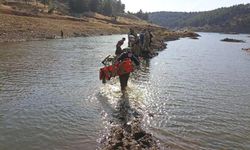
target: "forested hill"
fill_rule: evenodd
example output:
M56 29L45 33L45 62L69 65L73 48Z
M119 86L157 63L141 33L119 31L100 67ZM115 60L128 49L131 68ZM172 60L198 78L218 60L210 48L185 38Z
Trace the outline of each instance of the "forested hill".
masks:
M210 11L198 12L192 12L188 13L184 12L154 12L149 14L149 20L156 24L173 29L191 28L192 29L198 31L202 31L225 32L231 32L250 33L250 4L239 4L241 5L236 5L231 7L225 8L221 8Z
M3 4L9 6L13 6L18 5L17 7L23 6L21 9L25 10L27 7L31 7L31 5L35 3L37 5L33 5L34 9L41 4L44 5L44 8L47 8L49 13L51 14L55 12L58 12L63 15L68 15L81 16L81 14L83 14L87 12L94 12L108 16L110 16L124 13L125 11L125 4L123 4L121 0L0 0L0 5Z

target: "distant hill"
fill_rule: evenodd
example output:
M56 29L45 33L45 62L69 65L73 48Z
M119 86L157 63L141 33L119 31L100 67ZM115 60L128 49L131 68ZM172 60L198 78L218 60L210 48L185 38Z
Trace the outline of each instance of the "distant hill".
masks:
M250 4L239 4L241 5L236 5L231 7L225 8L221 8L210 11L198 12L189 12L191 13L183 12L154 12L149 14L149 20L154 23L171 29L180 29L187 28L192 29L196 31L200 31L223 32L233 32L246 33L250 33Z

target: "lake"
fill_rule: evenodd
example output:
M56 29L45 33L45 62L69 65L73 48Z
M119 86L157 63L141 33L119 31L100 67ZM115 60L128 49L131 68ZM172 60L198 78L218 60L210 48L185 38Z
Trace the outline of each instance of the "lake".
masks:
M132 74L129 82L128 93L129 109L128 114L122 114L118 111L122 95L117 78L104 85L99 80L99 68L103 66L100 61L108 55L114 53L116 42L124 36L119 35L92 37L72 38L57 40L5 43L0 43L0 150L17 149L22 150L45 149L69 149L73 150L84 149L98 149L105 136L109 133L109 128L116 124L121 115L129 115L128 122L136 115L141 115L143 128L157 139L163 149L250 149L250 53L240 49L250 47L250 38L245 34L236 35L212 33L198 33L202 36L197 40L185 38L176 41L168 42L167 49L149 61L143 61L140 69ZM229 43L219 41L227 37L243 40L247 43Z

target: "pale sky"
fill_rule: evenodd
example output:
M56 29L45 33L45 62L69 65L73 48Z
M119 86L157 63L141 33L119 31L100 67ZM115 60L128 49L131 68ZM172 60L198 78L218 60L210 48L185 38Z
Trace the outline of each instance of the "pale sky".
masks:
M126 6L126 11L134 12L138 12L141 8L144 12L165 11L183 11L187 12L194 11L202 11L211 10L222 7L227 7L232 6L236 4L245 4L250 3L250 0L122 0L122 1Z

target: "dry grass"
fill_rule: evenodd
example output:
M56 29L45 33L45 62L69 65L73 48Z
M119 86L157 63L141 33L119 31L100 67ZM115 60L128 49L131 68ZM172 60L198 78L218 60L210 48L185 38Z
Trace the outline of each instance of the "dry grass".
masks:
M141 29L151 24L144 21L129 19L130 18L118 17L115 21L114 18L95 13L88 13L85 17L79 18L63 15L55 14L51 14L43 13L47 11L47 7L44 7L42 4L38 3L38 5L34 4L27 5L20 3L10 3L7 5L0 5L0 41L17 41L37 39L52 38L59 37L61 33L61 29L64 33L64 36L68 37L77 36L99 35L110 34L126 33L130 27L141 25Z
M60 37L61 29L64 33L64 37L68 37L98 35L116 34L123 33L127 33L130 28L134 28L137 33L138 33L145 28L148 28L156 33L153 33L161 40L163 36L167 36L165 37L180 35L166 30L156 25L138 19L134 19L130 17L124 17L120 16L115 18L101 15L96 13L87 13L84 17L78 18L70 16L55 14L50 14L44 13L48 9L41 4L36 5L34 4L30 5L18 4L12 4L7 6L5 5L0 5L0 42L7 41L19 41L40 39L53 38ZM34 9L37 10L34 14Z
M27 40L31 39L52 38L60 35L60 31L63 30L65 36L76 36L106 34L110 34L121 33L122 31L120 27L118 26L112 26L109 24L102 23L97 21L74 21L67 19L62 19L42 18L23 16L19 16L3 14L0 14L0 34L1 40L9 40L18 41L23 39L27 39Z

